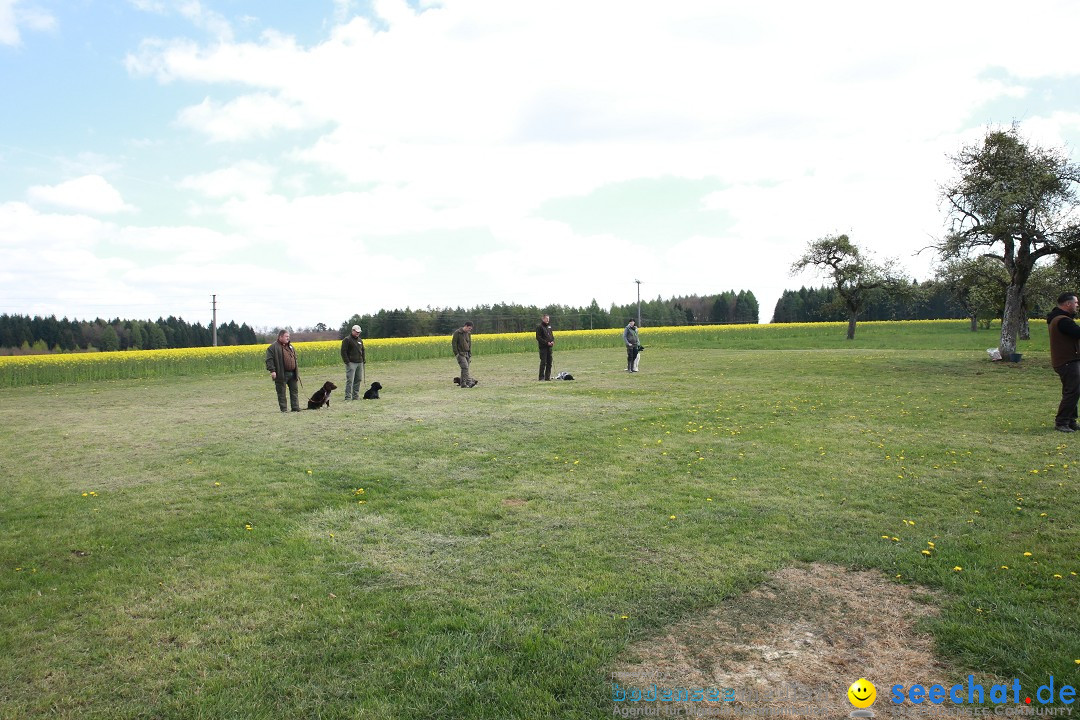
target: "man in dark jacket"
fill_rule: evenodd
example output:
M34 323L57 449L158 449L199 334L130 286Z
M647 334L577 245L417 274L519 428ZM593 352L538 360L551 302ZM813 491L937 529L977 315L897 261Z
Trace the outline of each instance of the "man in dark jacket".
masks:
M346 368L346 382L344 396L345 401L359 399L360 388L364 382L365 368L365 352L363 342L360 338L361 329L360 325L353 325L350 334L343 339L341 346L341 356Z
M1062 397L1055 420L1055 429L1062 432L1074 432L1080 429L1077 422L1078 411L1077 406L1080 399L1080 328L1075 321L1078 307L1077 295L1071 293L1063 293L1058 299L1058 306L1047 317L1050 339L1051 364L1060 377L1062 384Z
M469 370L471 358L471 334L474 324L470 321L466 321L462 327L454 331L452 338L452 348L460 369L460 388L471 388L475 383L470 381Z
M549 315L542 315L541 321L536 330L536 338L540 355L539 378L540 381L550 381L551 370L553 359L553 352L554 338Z
M280 412L287 412L289 407L286 405L285 388L287 384L289 391L289 398L293 412L300 412L298 389L299 374L296 353L290 341L290 333L286 330L281 330L276 341L267 348L265 362L265 366L275 384Z

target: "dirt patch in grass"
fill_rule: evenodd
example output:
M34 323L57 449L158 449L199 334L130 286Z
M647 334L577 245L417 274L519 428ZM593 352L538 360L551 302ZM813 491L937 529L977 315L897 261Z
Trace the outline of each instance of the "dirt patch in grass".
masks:
M501 503L504 507L521 507L526 505L526 500L518 498L507 498L501 501Z
M803 568L783 568L758 587L699 618L685 621L665 634L631 647L627 660L612 673L611 682L624 687L714 688L727 690L728 702L655 702L659 706L681 706L685 712L721 715L725 707L786 708L813 706L833 717L844 717L854 710L847 698L847 687L863 676L877 686L878 699L872 708L878 717L890 714L889 687L895 683L950 686L958 675L936 659L932 637L915 629L919 619L936 613L934 596L925 589L899 584L876 572L852 571L832 565L814 564ZM648 703L614 702L617 708Z

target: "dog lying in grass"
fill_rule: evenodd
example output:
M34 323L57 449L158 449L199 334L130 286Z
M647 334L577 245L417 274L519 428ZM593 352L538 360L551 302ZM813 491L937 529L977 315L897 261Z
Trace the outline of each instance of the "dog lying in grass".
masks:
M364 393L363 398L364 400L380 399L379 392L383 386L377 381L372 383L369 389Z
M312 395L307 404L307 409L312 410L330 406L330 392L338 387L333 383L327 380L322 387Z

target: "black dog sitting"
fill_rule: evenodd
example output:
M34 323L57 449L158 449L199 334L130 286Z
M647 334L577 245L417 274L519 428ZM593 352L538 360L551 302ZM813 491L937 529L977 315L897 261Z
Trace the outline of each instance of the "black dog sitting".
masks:
M471 388L477 385L479 381L475 378L470 378L467 385L468 388ZM454 377L453 380L454 384L459 385L461 384L460 377Z
M382 388L382 385L377 381L372 383L369 389L363 394L363 399L367 400L376 399L380 399L379 392Z
M333 383L327 380L322 387L312 395L307 404L308 410L318 409L324 406L330 407L330 392L338 387Z

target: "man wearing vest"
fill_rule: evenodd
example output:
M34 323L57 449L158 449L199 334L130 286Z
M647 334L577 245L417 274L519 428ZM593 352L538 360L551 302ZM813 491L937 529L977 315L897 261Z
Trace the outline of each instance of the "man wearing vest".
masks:
M300 412L300 407L298 393L298 386L299 376L296 352L290 341L290 333L286 330L281 330L278 335L277 341L271 344L267 349L265 357L265 366L275 384L280 412L288 412L285 391L287 386L292 412Z
M1077 406L1080 399L1080 328L1075 321L1078 308L1077 296L1072 293L1064 293L1058 297L1058 306L1047 317L1049 332L1051 359L1051 364L1060 377L1062 384L1062 397L1055 420L1055 429L1061 432L1074 432L1080 429L1077 422L1078 411Z

